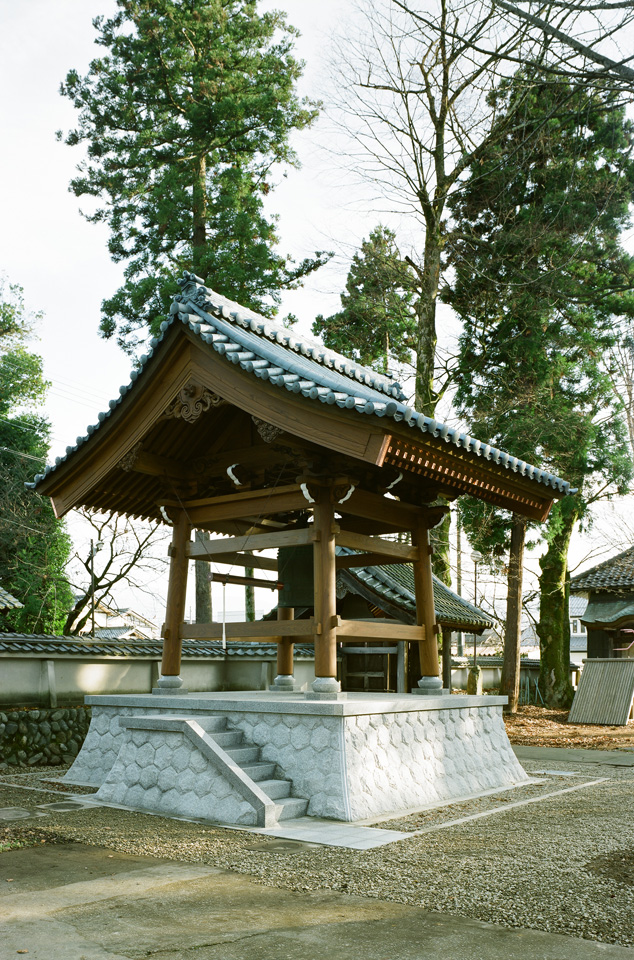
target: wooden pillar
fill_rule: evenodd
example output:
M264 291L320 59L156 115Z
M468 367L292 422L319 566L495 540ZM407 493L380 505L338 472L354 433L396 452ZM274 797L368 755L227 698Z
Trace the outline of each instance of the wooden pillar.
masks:
M182 641L180 635L180 626L184 619L186 598L188 563L186 551L191 531L191 526L184 511L180 511L174 520L170 556L170 566L165 621L162 632L163 640L163 651L161 671L162 677L180 677Z
M428 677L439 678L439 663L436 633L436 621L433 592L433 586L431 560L428 529L422 517L412 532L412 541L418 548L418 559L414 561L413 566L415 587L417 624L424 626L424 639L419 642L420 665L422 678Z
M294 649L294 645L293 638L282 635L277 645L277 672L278 676L292 676L294 671L293 657ZM294 608L278 606L277 615L279 621L288 621L294 619Z
M321 633L315 635L315 678L332 678L336 681L337 671L336 648L336 628L333 623L336 616L336 576L335 555L334 512L330 487L319 487L313 508L315 536L314 549L314 602L316 623L321 624Z
M443 688L447 688L451 694L452 684L451 655L452 643L452 631L450 627L442 627L442 672Z

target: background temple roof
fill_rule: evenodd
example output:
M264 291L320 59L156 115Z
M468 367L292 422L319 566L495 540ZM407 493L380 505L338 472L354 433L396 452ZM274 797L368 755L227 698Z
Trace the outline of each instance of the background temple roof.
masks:
M618 555L603 562L571 579L571 590L579 591L594 590L609 591L634 588L634 546Z

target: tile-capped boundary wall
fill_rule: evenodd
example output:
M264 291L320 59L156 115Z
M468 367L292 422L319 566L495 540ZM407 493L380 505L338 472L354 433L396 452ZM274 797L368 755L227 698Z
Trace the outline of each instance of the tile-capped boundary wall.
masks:
M25 766L34 767L48 765L58 765L72 761L76 758L87 734L91 718L90 707L79 706L53 709L35 709L29 708L0 711L0 769Z
M261 758L277 764L281 775L293 781L293 795L311 798L307 815L345 821L363 820L507 787L528 779L510 747L501 714L505 698L451 696L423 698L405 695L350 695L346 702L306 701L299 695L266 695L254 693L229 696L91 697L94 719L82 752L65 778L70 782L102 783L107 779L110 790L114 790L122 768L112 769L127 736L121 722L123 717L161 714L190 719L203 716L226 716L230 726L242 731L247 741L261 748ZM230 823L219 814L219 807L197 805L190 796L187 809L198 809L198 813L170 810L174 815L195 816ZM169 751L162 751L163 762L170 768Z

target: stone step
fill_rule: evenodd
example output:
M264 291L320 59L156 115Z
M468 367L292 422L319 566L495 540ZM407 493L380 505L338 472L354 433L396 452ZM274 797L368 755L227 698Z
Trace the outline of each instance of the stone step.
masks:
M228 748L225 752L241 766L245 763L258 760L260 756L260 748L256 746L238 746Z
M206 733L213 734L217 732L225 731L227 727L227 717L209 716L205 716L203 717L192 717L191 719L196 720L196 721Z
M277 815L277 820L287 820L297 818L305 815L308 808L308 800L300 798L287 797L276 801Z
M230 731L208 731L215 742L224 749L231 747L236 747L243 744L244 738L241 731Z
M292 783L288 780L280 779L267 779L258 782L258 786L272 799L277 799L290 797Z
M275 774L276 764L272 762L261 761L254 763L241 764L243 770L248 777L255 782L260 782L269 779L273 779Z

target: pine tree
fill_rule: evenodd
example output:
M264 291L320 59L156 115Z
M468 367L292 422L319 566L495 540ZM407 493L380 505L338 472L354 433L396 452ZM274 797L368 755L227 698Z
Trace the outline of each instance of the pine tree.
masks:
M0 285L0 584L24 604L24 608L0 613L0 630L53 634L61 629L71 602L71 592L64 571L70 555L70 540L63 527L56 519L49 501L26 489L24 485L44 464L48 448L49 426L40 411L47 387L42 374L42 359L26 349L31 323L39 317L29 318L25 310L22 291L19 287Z
M413 307L415 282L411 269L401 258L397 247L395 233L380 224L370 234L369 239L362 243L360 251L354 255L346 282L346 291L341 294L342 311L328 317L318 316L313 326L313 333L321 337L325 345L381 372L387 372L391 362L404 363L411 362L416 324Z
M629 204L634 188L634 164L630 156L633 130L622 109L588 97L588 92L562 83L543 81L528 68L501 87L497 94L501 124L519 96L526 105L523 116L506 138L495 143L471 169L464 191L451 205L456 224L449 252L456 279L448 299L463 321L458 372L457 406L472 430L527 461L567 478L580 492L554 505L546 532L547 551L541 560L540 606L541 685L549 704L565 706L570 700L567 594L567 553L572 531L596 493L597 484L611 493L625 491L632 469L625 442L621 405L613 393L601 361L618 335L618 317L634 316L634 260L620 247L620 233L629 223ZM497 517L492 529L493 540L510 535L510 522Z
M317 104L299 99L294 89L303 67L291 54L296 32L276 10L258 14L256 0L117 0L119 10L110 20L99 16L94 22L105 55L92 61L85 77L71 69L60 90L79 110L78 126L65 136L66 144L87 146L87 155L70 187L77 197L96 198L87 219L109 225L109 251L114 261L126 263L124 285L102 305L101 335L109 337L116 333L121 346L132 353L138 338L156 330L176 290L175 278L183 269L192 270L221 293L268 314L276 310L282 289L298 285L303 277L325 261L321 253L298 264L276 252L276 218L265 211L264 202L278 170L298 162L289 142L291 133L310 125L317 115Z

